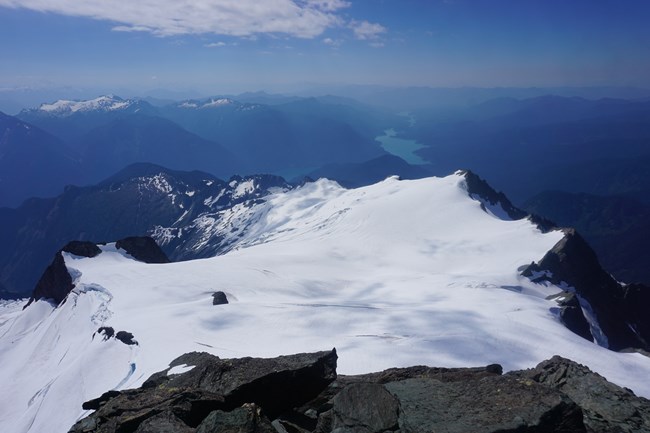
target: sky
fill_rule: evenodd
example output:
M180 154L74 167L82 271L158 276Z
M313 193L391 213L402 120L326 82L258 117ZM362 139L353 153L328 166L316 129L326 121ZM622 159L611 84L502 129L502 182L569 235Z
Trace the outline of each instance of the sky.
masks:
M325 84L367 84L393 86L471 87L620 86L650 87L650 0L122 0L0 0L0 90L21 87L98 87L144 91L155 89L193 89L207 94L264 90L281 92Z

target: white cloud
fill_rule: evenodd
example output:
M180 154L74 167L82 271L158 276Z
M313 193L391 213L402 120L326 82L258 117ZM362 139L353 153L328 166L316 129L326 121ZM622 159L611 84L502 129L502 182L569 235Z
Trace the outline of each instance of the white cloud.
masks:
M220 42L209 43L204 45L204 47L210 48L223 47L227 45L225 42L219 41Z
M0 0L0 6L25 9L116 22L113 30L127 32L138 31L149 32L159 36L167 36L189 34L215 34L240 37L250 37L256 34L275 33L302 38L313 38L320 35L328 28L346 25L343 19L336 12L349 6L349 2L341 0L143 0ZM370 34L373 30L362 30L362 34Z
M382 42L371 42L369 45L372 47L377 48L381 48L385 46L386 45Z
M377 23L371 23L367 21L351 21L350 26L354 33L356 38L362 40L366 40L377 39L381 33L385 33L387 29L381 25Z
M328 37L328 38L323 39L323 41L322 42L327 45L333 47L339 47L342 43L342 41L337 39L333 39Z

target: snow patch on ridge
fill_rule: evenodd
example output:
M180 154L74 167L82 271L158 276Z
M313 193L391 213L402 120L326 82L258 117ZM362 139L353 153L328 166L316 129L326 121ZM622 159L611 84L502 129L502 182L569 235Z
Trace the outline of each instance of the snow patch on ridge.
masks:
M86 112L100 110L109 111L113 111L125 109L131 106L135 102L131 100L123 100L111 95L106 95L90 100L81 101L65 100L59 100L50 104L45 103L40 106L38 110L52 114L71 114L79 112Z

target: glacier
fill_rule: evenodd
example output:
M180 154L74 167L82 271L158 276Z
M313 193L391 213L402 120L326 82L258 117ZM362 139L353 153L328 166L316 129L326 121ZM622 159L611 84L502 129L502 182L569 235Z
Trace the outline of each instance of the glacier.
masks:
M337 348L340 374L354 374L412 365L462 367L501 363L505 370L529 368L556 354L570 358L644 397L650 397L650 383L638 379L650 375L650 359L638 353L616 353L579 337L564 326L553 311L557 304L550 298L563 290L549 283L535 283L520 274L523 267L542 258L564 235L560 230L544 233L528 219L510 220L505 212L487 207L469 194L463 174L407 181L393 177L372 186L348 190L325 178L289 191L276 191L251 207L234 207L232 218L242 229L226 255L170 264L148 264L137 261L111 243L100 246L102 253L91 259L63 253L76 287L59 307L41 299L23 310L24 302L8 302L0 306L0 381L4 388L0 398L0 432L66 432L74 422L87 414L80 404L108 390L138 387L154 372L165 369L173 358L190 351L205 351L224 358L248 356L264 357ZM96 333L103 325L132 333L138 345L127 345ZM225 292L230 304L212 306L212 295L216 290Z

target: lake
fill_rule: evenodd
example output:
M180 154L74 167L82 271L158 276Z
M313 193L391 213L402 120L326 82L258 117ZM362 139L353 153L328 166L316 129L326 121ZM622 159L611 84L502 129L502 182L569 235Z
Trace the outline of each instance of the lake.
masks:
M396 131L392 128L391 128L384 131L384 135L378 136L374 139L381 143L382 148L388 152L401 158L411 164L417 165L428 164L428 162L414 153L425 146L415 140L411 139L400 138L396 136Z

